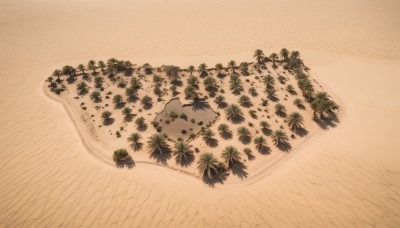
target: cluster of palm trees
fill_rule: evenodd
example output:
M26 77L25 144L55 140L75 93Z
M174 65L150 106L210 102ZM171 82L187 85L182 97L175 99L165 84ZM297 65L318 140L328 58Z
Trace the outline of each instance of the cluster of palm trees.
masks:
M315 115L319 114L321 116L331 113L340 107L331 100L328 94L324 92L315 93L313 83L303 71L304 66L298 51L291 51L283 47L280 52L267 55L260 49L255 50L253 56L257 62L253 66L258 69L265 69L267 62L271 62L274 69L278 64L282 64L284 68L294 72L298 85L306 100L310 103ZM57 83L61 84L63 75L68 77L68 82L74 82L77 74L88 75L88 71L92 71L94 78L94 91L90 93L90 99L95 103L101 103L103 98L101 93L105 81L104 77L97 72L98 67L105 75L106 71L111 80L117 72L133 70L133 64L129 61L118 60L110 57L106 62L90 60L86 65L80 64L75 68L69 65L64 66L61 70L55 70L47 80L52 88L57 88ZM143 75L137 77L132 75L128 87L124 81L120 86L125 88L125 97L119 94L114 95L112 99L116 109L122 109L125 123L131 121L136 116L129 107L124 107L126 102L131 103L139 100L145 109L151 108L153 102L151 97L146 95L139 99L138 93L142 86ZM241 161L241 154L234 146L226 146L221 155L222 163L210 153L204 153L200 155L198 162L198 170L205 176L211 178L226 167L230 168ZM207 92L218 91L218 84L206 64L202 63L197 68L190 66L185 70L190 74L187 80L187 85L184 91L185 96L194 100L199 99L199 85L201 79ZM224 72L230 73L229 88L234 95L238 95L244 90L239 72L243 75L248 74L250 64L242 61L238 66L235 61L231 59L225 68L221 63L217 63L214 68L217 72L217 76L224 77ZM234 123L242 122L244 114L240 106L247 107L253 106L250 97L245 95L240 96L238 100L239 105L234 104L228 105L223 95L218 95L213 99L219 108L224 109L227 119ZM177 163L182 165L187 164L194 160L193 146L186 142L179 140L171 147ZM156 133L149 137L147 143L151 154L157 154L162 155L171 151L168 141L168 136L164 133ZM267 139L263 136L252 137L249 128L242 126L237 128L237 134L240 141L244 144L253 142L258 152L267 151ZM304 127L304 119L300 113L292 112L286 116L286 108L278 102L275 106L275 111L285 118L285 122L293 132ZM160 67L170 79L172 85L171 90L176 91L175 85L179 87L181 69L176 66L168 65ZM272 141L277 147L286 144L289 139L282 127L278 130L270 131ZM267 75L262 78L265 86L265 92L271 99L276 98L275 79L271 75ZM142 136L138 133L133 133L127 139L134 151L142 149ZM161 76L154 74L153 77L154 93L160 97L164 94L161 88L165 81ZM217 132L225 139L231 138L232 131L227 124L220 124ZM85 80L76 85L78 94L83 96L88 93L90 88ZM112 113L106 109L101 115L104 125L113 124ZM144 131L147 127L144 117L138 117L134 123L138 131ZM202 137L207 142L211 142L216 133L209 129L205 129L202 133ZM114 152L114 160L118 161L128 156L125 150L121 149ZM147 63L142 66L145 74L152 74L154 69ZM260 121L260 127L264 132L271 127L267 121ZM257 96L257 90L251 86L248 93L252 96ZM295 88L289 84L285 89L290 93L295 94ZM293 103L299 107L303 106L301 99L295 99ZM197 71L199 77L192 74ZM255 110L250 110L255 115ZM247 150L247 155L252 153Z

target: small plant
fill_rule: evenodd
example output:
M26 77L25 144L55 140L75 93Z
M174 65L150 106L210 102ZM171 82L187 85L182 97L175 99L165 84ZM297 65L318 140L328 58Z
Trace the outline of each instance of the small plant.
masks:
M116 134L117 138L120 138L121 136L120 132L118 131L116 131Z
M184 113L181 113L180 118L187 121L188 120L188 116Z

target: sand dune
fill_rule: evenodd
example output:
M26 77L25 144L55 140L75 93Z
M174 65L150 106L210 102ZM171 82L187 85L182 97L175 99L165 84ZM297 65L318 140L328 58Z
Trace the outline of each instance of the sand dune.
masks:
M13 227L42 226L97 226L168 226L172 227L205 226L359 226L397 227L400 223L400 164L398 139L400 135L400 94L397 87L400 83L400 58L399 1L309 1L301 3L297 1L255 1L250 4L244 1L190 1L118 1L45 1L0 1L0 8L0 108L0 225ZM339 125L304 144L290 159L242 184L217 187L213 189L187 176L159 167L141 165L129 170L110 167L95 159L85 149L77 131L62 105L46 97L42 91L43 80L57 66L67 64L76 65L89 59L105 59L113 56L156 65L173 63L185 67L189 64L225 62L231 59L238 61L245 60L254 49L263 48L268 54L284 46L299 50L314 76L339 98L344 107L343 116Z

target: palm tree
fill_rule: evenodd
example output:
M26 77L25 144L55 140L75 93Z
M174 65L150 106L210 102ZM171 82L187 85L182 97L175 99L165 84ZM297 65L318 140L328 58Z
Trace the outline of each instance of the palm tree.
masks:
M197 100L199 97L198 98L198 93L196 91L195 87L191 86L193 85L189 85L185 88L184 92L186 97L187 97L193 100Z
M211 129L207 129L203 131L202 134L204 140L208 143L211 141L209 140L212 140L215 135L215 134Z
M85 75L85 69L86 69L84 65L83 64L79 64L77 68L78 68L78 70L82 71L82 74Z
M114 73L117 69L118 60L114 58L111 58L107 60L107 67L110 73L110 74L114 74Z
M243 87L241 83L240 79L236 79L238 80L231 80L230 83L230 89L231 89L233 94L239 94L242 90L243 92Z
M207 71L206 73L207 65L204 63L203 63L199 65L198 70L201 76L202 75L206 75Z
M239 140L243 141L241 142L243 143L247 143L251 138L251 134L248 128L241 126L243 127L239 127L237 133L239 136Z
M230 130L228 125L226 124L221 124L218 126L218 130L221 136L222 135L223 135L231 133L231 130Z
M90 70L93 70L93 74L96 74L96 61L94 60L89 60L87 68Z
M294 100L293 103L295 105L298 107L302 106L302 102L300 98L299 100L298 98Z
M223 70L223 65L221 63L217 63L215 66L215 67L218 71L218 75L221 75L221 70Z
M124 121L129 122L127 121L131 121L133 117L132 110L131 108L127 107L126 107L122 110L122 114L124 115Z
M289 52L286 48L282 48L280 52L280 56L283 58L285 62L287 62L289 57Z
M275 106L275 109L276 113L284 113L286 110L285 106L279 103L278 102Z
M263 59L264 59L265 55L264 57L264 53L261 49L257 49L254 54L253 57L256 58L258 64L261 64Z
M214 101L218 106L220 108L224 107L226 103L225 102L225 97L221 95L218 95L214 100Z
M236 163L240 162L241 158L241 153L235 147L231 146L227 146L224 150L221 155L221 157L230 169L235 163Z
M173 154L176 156L176 161L182 164L183 162L188 160L189 158L193 156L193 154L192 145L189 144L183 141L179 141L175 143L174 148Z
M64 66L62 70L62 72L64 75L68 75L69 76L69 80L71 80L72 82L74 74L73 73L73 67L68 65L66 66Z
M286 89L289 93L293 93L295 90L294 91L294 86L290 84L288 84L286 88Z
M275 82L274 78L270 75L268 75L264 77L263 80L263 81L267 88L271 88L274 84Z
M112 113L109 111L104 111L101 115L102 120L103 118L103 123L107 125L110 123L111 123L112 119L112 117L111 119Z
M131 87L130 88L126 88L125 93L128 98L127 99L128 102L135 102L137 99L137 90Z
M216 175L218 172L219 163L217 159L215 158L213 154L209 153L205 153L201 155L200 154L199 161L196 163L198 164L198 168L200 172L203 176L207 175L208 179L212 179L213 175Z
M141 103L145 108L151 107L152 105L152 98L149 96L146 95L142 98Z
M204 82L203 82L206 88L206 90L208 90L216 87L216 80L211 76L207 76L204 80Z
M113 99L113 103L114 103L116 108L117 108L121 107L124 103L123 102L123 97L120 95L118 94L114 96Z
M192 73L195 71L195 67L192 65L190 65L187 70L189 70L187 71L191 73L190 74L192 77Z
M94 101L96 103L97 103L101 102L102 98L100 92L98 91L93 91L90 96L90 99Z
M63 73L59 70L58 69L54 70L54 71L52 75L56 77L57 77L57 82L60 83L61 81L60 77L62 74Z
M198 79L196 76L190 76L187 80L187 84L193 86L193 87L197 87Z
M245 95L242 95L239 99L239 103L243 106L247 107L252 105L251 101L249 97Z
M245 75L249 74L248 73L248 68L249 64L246 62L241 62L239 66L240 69L242 74Z
M266 145L266 140L263 136L259 136L255 138L254 141L254 142L256 146L257 150L262 151L265 149Z
M103 61L99 61L98 64L98 65L101 69L103 73L104 72L104 68L106 67L105 63Z
M272 135L272 140L275 144L277 146L281 145L282 143L286 143L287 139L288 141L289 139L284 131L280 130L276 130Z
M77 89L79 94L82 95L86 94L88 90L88 87L86 83L85 82L81 82L77 84Z
M261 120L260 125L264 131L265 130L268 129L270 126L270 124L266 121L262 121Z
M147 142L148 145L151 150L151 153L155 153L156 152L160 154L167 152L168 146L167 141L166 143L167 135L164 133L157 133L150 136Z
M267 94L270 98L274 98L276 95L276 90L273 88L267 88L266 90Z
M258 95L257 91L254 87L250 87L248 91L253 97L257 96Z
M291 57L295 58L299 58L300 57L300 53L297 51L292 51L291 53Z
M233 60L232 60L228 62L228 68L231 68L232 69L232 73L236 72L233 70L235 70L236 62Z
M116 162L120 161L124 159L128 156L128 153L126 149L117 149L119 150L115 150L113 156L113 160Z
M104 81L103 77L99 76L96 76L94 77L95 87L100 88L102 85Z
M132 133L127 139L127 141L131 143L131 147L135 148L135 150L139 149L141 147L142 143L140 143L140 141L142 138L140 134L138 133Z
M130 82L131 88L136 89L134 90L138 90L142 88L142 84L138 78L136 77L132 77L131 81Z
M297 130L297 129L302 127L304 120L304 119L301 114L297 112L292 112L287 118L287 122L289 127L293 130Z
M231 120L237 120L241 118L242 118L243 114L243 113L239 106L238 106L234 104L233 104L229 106L225 111L228 119Z
M140 117L136 119L135 123L137 127L137 129L141 130L146 128L147 127L147 123L146 125L144 117Z
M125 65L123 66L129 69L132 69L133 64L129 61L124 61L123 65Z
M278 58L278 54L274 53L273 52L270 56L271 59L273 63L273 66L277 66L275 64L275 62Z

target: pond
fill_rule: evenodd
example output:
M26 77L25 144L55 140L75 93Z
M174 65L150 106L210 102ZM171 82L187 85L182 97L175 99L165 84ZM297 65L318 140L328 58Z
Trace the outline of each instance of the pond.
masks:
M162 128L162 132L166 133L170 138L175 139L181 138L185 140L192 134L196 134L200 131L203 126L205 126L216 119L218 115L209 105L206 101L199 101L192 103L182 104L179 98L174 98L167 103L164 110L155 118L155 122Z

